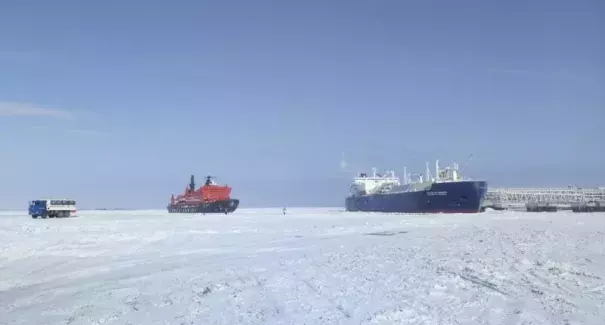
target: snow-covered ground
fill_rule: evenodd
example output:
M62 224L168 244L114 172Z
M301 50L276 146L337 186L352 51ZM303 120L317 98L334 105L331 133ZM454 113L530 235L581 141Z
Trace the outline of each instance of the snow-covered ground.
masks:
M204 215L168 214L163 211L83 211L78 218L33 220L24 213L0 212L0 324L378 324L605 324L605 214L490 212L472 215L405 215L348 213L335 209L290 209L285 217L279 209L251 210L241 209L230 215Z

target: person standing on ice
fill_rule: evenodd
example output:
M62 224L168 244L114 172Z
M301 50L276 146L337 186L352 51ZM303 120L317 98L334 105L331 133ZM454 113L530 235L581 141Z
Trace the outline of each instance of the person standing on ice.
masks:
M286 206L285 208L284 206L282 211L284 216L286 215Z

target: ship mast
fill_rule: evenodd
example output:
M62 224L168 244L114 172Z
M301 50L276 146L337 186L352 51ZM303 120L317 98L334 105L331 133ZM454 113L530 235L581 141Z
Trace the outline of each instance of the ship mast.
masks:
M426 176L426 180L424 181L428 182L431 181L431 173L429 168L429 164L430 163L426 162L426 172L425 170Z

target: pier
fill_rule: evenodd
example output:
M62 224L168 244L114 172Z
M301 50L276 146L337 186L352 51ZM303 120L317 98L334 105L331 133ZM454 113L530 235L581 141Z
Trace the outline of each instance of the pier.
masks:
M483 206L483 207L499 210L513 210L535 212L542 212L547 211L552 212L562 210L571 210L575 212L594 212L601 211L605 212L605 188L601 187L597 188L583 188L570 187L566 188L489 188Z

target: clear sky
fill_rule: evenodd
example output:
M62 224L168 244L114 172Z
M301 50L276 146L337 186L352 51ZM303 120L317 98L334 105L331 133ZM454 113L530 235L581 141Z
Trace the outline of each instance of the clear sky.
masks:
M360 169L423 170L425 161L463 162L467 175L488 180L491 186L605 186L605 2L597 0L473 1L386 0L382 1L271 1L257 0L177 1L125 0L102 1L0 1L0 208L25 208L29 199L51 196L76 198L82 207L164 208L171 194L183 191L190 174L216 176L218 182L232 185L243 206L343 205L351 176Z

